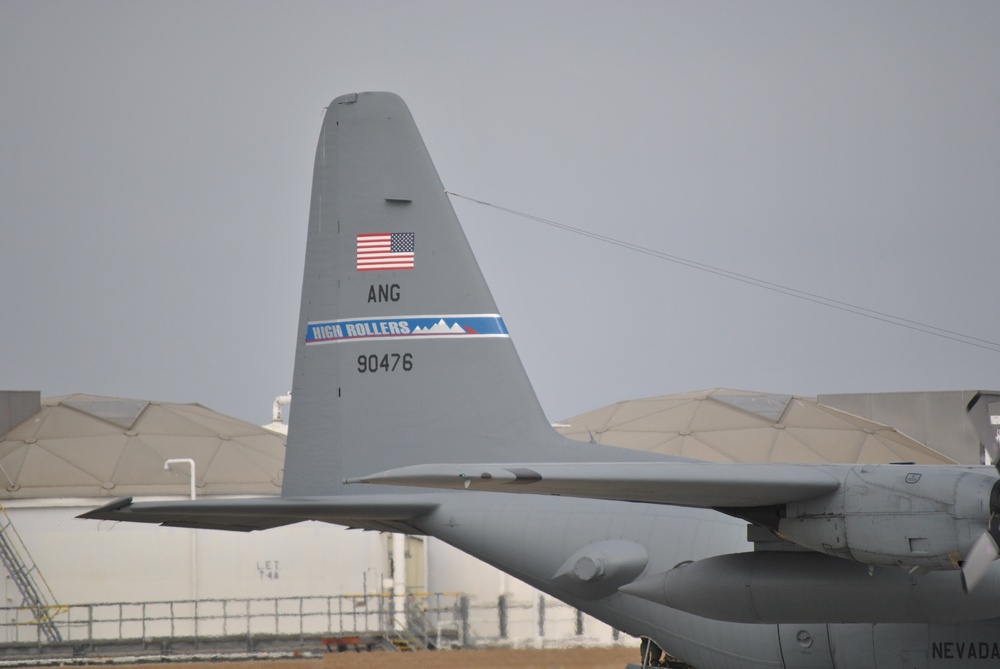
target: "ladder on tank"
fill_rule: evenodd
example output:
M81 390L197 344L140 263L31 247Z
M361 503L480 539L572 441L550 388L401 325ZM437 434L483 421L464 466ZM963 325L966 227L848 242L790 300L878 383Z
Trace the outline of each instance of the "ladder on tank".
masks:
M51 591L32 559L4 507L0 504L1 515L0 520L0 560L6 568L23 598L23 606L34 614L33 622L37 624L40 632L49 643L56 643L62 640L61 635L53 619L58 609ZM42 588L36 582L36 577L41 581Z

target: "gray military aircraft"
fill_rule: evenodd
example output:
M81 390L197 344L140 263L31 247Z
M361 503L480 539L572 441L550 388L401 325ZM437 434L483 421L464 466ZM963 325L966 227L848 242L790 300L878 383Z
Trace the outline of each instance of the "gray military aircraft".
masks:
M992 467L889 465L817 465L708 463L568 440L547 423L408 108L390 93L358 93L335 98L325 115L316 156L293 385L295 402L290 421L281 497L133 503L130 497L117 500L80 517L243 531L264 529L311 519L359 528L434 536L629 634L650 639L673 656L699 668L899 668L1000 666L1000 569L995 566L1000 480ZM981 427L999 408L1000 396L979 396L972 407Z

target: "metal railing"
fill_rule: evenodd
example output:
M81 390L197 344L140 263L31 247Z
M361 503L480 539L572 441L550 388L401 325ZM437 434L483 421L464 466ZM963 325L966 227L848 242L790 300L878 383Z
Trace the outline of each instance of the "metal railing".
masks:
M467 602L468 610L464 617L470 638L467 645L532 647L603 646L616 645L626 641L618 631L563 602L546 595L539 594L533 599L515 599L503 594L491 602Z
M48 585L38 569L3 505L0 503L0 561L7 571L21 594L23 606L31 611L34 623L49 642L57 642L61 640L59 630L54 621L54 617L60 610Z
M484 646L561 647L568 645L606 645L619 643L619 635L576 609L546 596L518 601L505 596L495 600L477 602L462 593L425 593L400 596L377 594L244 599L224 599L81 604L62 606L51 620L57 626L61 641L53 642L40 627L31 607L0 608L0 656L115 654L138 653L164 655L187 653L262 653L291 646L319 651L348 644L375 645L383 640L398 650Z
M80 647L109 642L185 639L196 643L218 639L273 637L300 638L342 635L377 634L395 630L407 630L425 644L436 642L442 628L461 628L462 622L454 617L461 611L459 594L429 593L418 597L409 596L397 605L389 595L353 595L244 599L227 599L84 604L62 606L51 622L58 628L62 641ZM0 644L44 644L52 642L38 624L34 611L30 607L0 608ZM410 624L413 619L419 619L419 625Z

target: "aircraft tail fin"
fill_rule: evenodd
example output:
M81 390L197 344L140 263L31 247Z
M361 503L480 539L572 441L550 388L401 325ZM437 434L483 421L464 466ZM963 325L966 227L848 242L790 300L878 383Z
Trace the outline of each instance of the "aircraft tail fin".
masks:
M371 493L369 486L343 486L340 481L411 463L563 460L571 446L549 426L407 106L391 93L357 93L336 98L326 112L316 156L283 486L283 497Z

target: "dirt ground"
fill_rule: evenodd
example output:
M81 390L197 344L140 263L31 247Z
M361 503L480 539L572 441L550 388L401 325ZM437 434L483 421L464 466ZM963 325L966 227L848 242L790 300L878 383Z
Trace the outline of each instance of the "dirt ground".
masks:
M409 653L379 652L348 652L328 654L319 659L194 663L166 665L167 669L467 669L623 669L628 662L638 663L640 651L635 647L577 649L515 650L497 649L438 651L421 651ZM116 665L116 669L150 669L151 665Z

